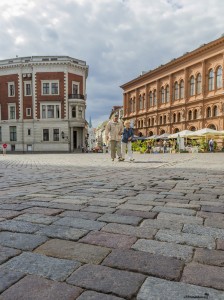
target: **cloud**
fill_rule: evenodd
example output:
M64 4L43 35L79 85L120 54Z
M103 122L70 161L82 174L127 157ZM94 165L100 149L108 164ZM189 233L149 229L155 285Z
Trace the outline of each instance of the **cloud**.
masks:
M87 80L87 120L92 117L93 125L97 127L96 121L103 121L104 116L109 116L112 106L122 104L122 91L119 86L140 75L141 71L146 71L166 63L175 57L179 57L185 52L194 50L202 44L207 43L219 37L223 32L223 20L224 2L220 0L126 0L66 0L62 1L54 0L0 0L0 7L1 14L0 23L0 37L2 41L0 59L12 58L16 56L41 55L68 55L86 61L89 66L89 76Z

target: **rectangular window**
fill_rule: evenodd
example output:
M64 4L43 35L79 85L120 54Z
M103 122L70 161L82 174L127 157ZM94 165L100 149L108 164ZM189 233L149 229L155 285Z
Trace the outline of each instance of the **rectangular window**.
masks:
M9 104L8 109L8 119L13 120L17 119L16 118L16 108L15 104Z
M72 94L79 94L79 87L77 83L72 83Z
M50 94L50 90L49 87L50 87L49 83L43 83L43 94L45 95L49 95Z
M49 141L49 129L43 129L43 141Z
M31 136L31 129L28 129L27 131L27 135L30 136Z
M25 93L25 96L31 96L32 94L31 86L31 82L25 82L24 85L25 85L24 89Z
M8 96L10 97L14 97L15 95L15 83L13 82L9 82L8 85Z
M58 83L52 83L51 86L51 94L58 94Z
M55 81L42 81L42 95L59 95L59 81L57 80Z
M10 131L10 141L17 141L16 126L11 126L9 127Z
M59 129L53 129L53 141L59 141Z
M31 116L31 108L26 108L26 116Z
M46 105L48 104L42 104L41 107L41 111L42 119L52 119L52 118L56 119L60 119L60 105L52 104Z
M2 140L2 130L0 126L0 143Z

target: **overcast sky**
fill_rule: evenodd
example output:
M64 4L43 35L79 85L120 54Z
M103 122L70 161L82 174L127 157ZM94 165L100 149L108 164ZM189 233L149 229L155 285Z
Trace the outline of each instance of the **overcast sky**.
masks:
M121 85L139 76L142 71L147 71L167 62L197 48L202 44L207 43L220 37L224 32L224 0L218 0L89 0L0 0L0 59L4 59L24 56L45 55L66 55L86 61L89 66L89 75L87 81L87 107L86 118L88 122L91 115L93 126L95 127L108 118L113 105L122 105L123 99Z

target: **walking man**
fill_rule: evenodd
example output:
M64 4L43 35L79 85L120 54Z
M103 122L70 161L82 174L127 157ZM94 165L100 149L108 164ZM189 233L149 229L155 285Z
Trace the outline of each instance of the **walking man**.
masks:
M119 121L118 120L118 114L115 113L112 120L109 121L106 127L105 131L105 135L106 139L110 142L111 158L113 162L116 157L116 151L117 153L119 162L120 161L122 161L121 148L121 136L123 129L123 124Z

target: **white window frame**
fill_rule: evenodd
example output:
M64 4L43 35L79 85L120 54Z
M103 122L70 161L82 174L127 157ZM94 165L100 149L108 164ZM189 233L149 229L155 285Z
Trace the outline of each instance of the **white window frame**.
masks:
M72 94L74 94L73 91L73 85L79 86L78 87L77 95L78 94L80 94L80 82L72 81Z
M30 118L32 111L32 109L30 108L26 108L26 116L29 116Z
M8 97L15 97L15 82L8 82ZM10 86L13 86L13 95L10 94Z
M24 96L32 96L32 82L30 81L24 81ZM29 85L30 85L30 94L27 94L27 91L26 86Z
M41 95L43 96L50 95L53 96L51 95L55 96L53 95L59 95L60 93L59 86L60 88L59 84L59 80L41 80ZM58 93L56 94L57 93L52 93L52 84L55 84L53 83L57 83L58 87ZM49 85L49 94L45 94L44 92L43 85L46 83L50 84Z
M57 120L61 119L61 102L56 101L52 102L54 101L48 101L46 102L41 102L40 105L40 119L45 120ZM49 106L54 106L54 118L48 117L48 111L47 107ZM43 106L46 106L46 117L43 117ZM55 117L57 116L57 106L59 106L59 117Z
M16 120L16 104L14 103L9 103L8 106L8 120ZM14 107L15 111L15 118L11 118L10 112L10 108L13 107Z

